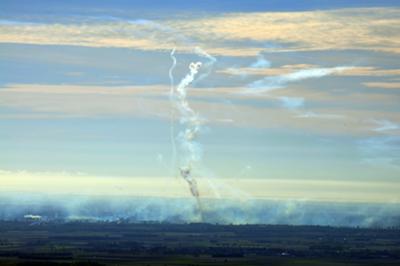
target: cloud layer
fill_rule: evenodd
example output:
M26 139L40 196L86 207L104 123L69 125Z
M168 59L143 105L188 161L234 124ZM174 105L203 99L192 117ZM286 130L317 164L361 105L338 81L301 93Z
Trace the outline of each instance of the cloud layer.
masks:
M255 55L264 50L282 51L329 50L357 49L400 53L399 14L399 8L362 8L360 9L345 9L330 11L284 12L262 13L236 13L211 15L204 18L190 18L158 21L154 22L142 19L134 20L124 20L120 19L97 21L88 23L62 24L23 23L16 21L0 21L0 41L4 43L20 43L66 45L75 45L95 47L121 47L146 50L169 50L173 46L185 51L191 43L195 43L215 55L235 55L244 56ZM239 44L244 41L248 42L245 48ZM269 49L267 43L276 43Z

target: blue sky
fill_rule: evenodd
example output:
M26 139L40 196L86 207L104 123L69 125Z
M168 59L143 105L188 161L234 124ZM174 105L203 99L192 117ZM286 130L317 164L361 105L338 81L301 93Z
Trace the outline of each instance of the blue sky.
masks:
M388 186L399 186L400 166L400 57L400 9L395 1L217 1L100 1L1 1L0 8L0 175L11 191L19 188L14 182L20 176L31 175L40 180L41 173L67 178L81 175L102 178L122 177L157 184L161 178L175 176L178 169L172 164L171 112L174 112L174 138L178 146L178 164L183 163L186 156L179 143L179 135L186 127L179 123L179 113L169 100L170 82L168 74L172 63L170 52L175 46L177 63L173 73L176 86L187 73L190 62L202 61L203 66L193 84L188 87L188 104L205 121L196 140L201 157L194 166L194 173L201 180L257 180L254 186L248 186L246 193L268 198L268 192L260 193L258 181L289 180L319 183L315 190L330 191L329 182L339 182L345 188L348 181L364 187L377 183L381 184L374 193L366 189L361 201L381 201L377 195L384 195ZM303 190L302 198L321 199L321 192ZM354 200L351 190L344 196L335 184L338 200ZM207 57L195 50L198 46L217 61L211 65ZM399 197L388 192L384 199L398 201ZM205 194L212 195L204 181ZM280 189L289 198L292 193ZM55 188L43 186L44 191Z
M66 8L76 10L81 9L81 13L98 10L107 9L122 11L127 7L131 12L136 9L157 11L167 9L180 11L184 10L195 11L239 12L282 11L295 11L314 10L343 8L360 7L386 7L384 6L394 7L398 5L398 2L394 0L385 0L381 1L373 0L356 0L352 1L338 0L334 1L322 0L298 1L294 0L280 0L264 1L250 0L246 1L240 0L221 0L217 2L211 0L197 1L193 1L175 0L166 2L161 0L138 1L136 0L132 1L126 0L107 1L101 0L100 1L92 0L82 2L78 0L68 1L61 1L55 2L50 0L44 1L36 1L33 3L27 0L9 1L6 0L1 2L8 9L2 11L25 12L27 13L32 11L40 13L49 10L53 12L62 10Z

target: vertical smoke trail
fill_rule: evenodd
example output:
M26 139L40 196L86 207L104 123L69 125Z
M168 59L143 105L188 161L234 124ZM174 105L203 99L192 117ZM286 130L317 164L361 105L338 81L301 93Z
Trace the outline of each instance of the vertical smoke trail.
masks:
M189 186L191 194L196 198L200 216L201 218L201 206L199 198L200 195L196 179L193 176L193 167L195 163L200 161L200 145L195 140L198 133L199 133L202 122L198 115L192 110L187 101L186 96L186 88L192 83L200 81L205 78L211 73L212 67L217 60L199 47L194 47L193 52L200 57L206 59L203 66L201 62L191 63L189 66L190 71L175 89L174 82L173 72L176 66L177 61L175 55L176 48L173 48L170 54L172 60L172 64L169 70L170 88L169 96L172 107L170 118L170 139L172 147L171 168L171 174L176 177L177 154L175 130L175 105L180 115L180 123L186 127L179 135L182 153L186 153L182 156L181 165L179 169L180 175L186 182ZM185 47L189 46L193 47L193 41L174 29L170 27L148 20L138 20L129 22L131 23L148 27L160 33L165 33L167 39L174 39L177 45L181 42ZM199 71L200 65L204 71L194 80Z
M170 124L170 139L172 147L172 152L171 169L171 173L175 178L176 161L177 149L176 151L175 132L174 122L175 118L174 101L175 94L174 96L174 83L173 70L175 69L177 61L175 56L174 56L176 49L177 48L173 48L170 54L173 63L172 64L169 70L170 88L169 98L171 103L171 107Z
M198 115L190 106L187 100L187 87L192 83L202 64L201 62L192 62L189 66L190 71L180 82L176 89L177 96L176 99L176 106L181 116L180 123L184 125L185 127L180 133L179 135L183 152L185 153L184 159L180 168L180 175L188 185L192 196L196 199L200 217L200 221L202 218L202 214L200 200L200 195L197 182L193 175L193 165L200 160L200 156L199 145L195 141L200 129L202 121ZM173 62L175 63L176 58ZM171 52L173 58L173 53Z
M196 62L189 65L190 72L180 83L177 88L178 102L178 109L181 115L181 123L187 126L180 135L182 143L182 148L187 152L187 156L185 160L184 164L180 169L181 176L187 181L190 187L191 192L193 196L198 197L199 193L196 182L192 175L192 168L194 163L200 159L199 153L196 147L195 139L200 129L201 121L199 117L189 105L186 98L187 94L187 86L193 82L194 78L198 71L201 66L201 62Z
M212 66L217 60L199 47L195 47L194 53L200 57L207 59L207 60L203 66L201 62L192 62L189 66L189 73L183 78L175 89L174 83L173 72L177 62L175 55L176 48L173 48L170 54L172 60L172 64L169 70L170 88L170 92L169 96L173 107L171 112L170 127L170 135L172 146L172 169L176 169L176 156L177 154L175 140L175 129L174 125L175 111L175 106L180 114L180 123L185 127L179 134L179 138L183 155L181 161L181 165L179 168L180 175L188 185L192 196L196 199L199 218L200 222L202 219L202 208L200 200L200 194L197 182L193 174L193 168L195 164L200 161L201 157L200 145L195 140L201 128L202 120L198 114L191 108L187 100L187 88L191 83L195 82L195 78L199 71L200 67L205 68L205 73L199 76L196 81L198 81L206 77L210 74Z

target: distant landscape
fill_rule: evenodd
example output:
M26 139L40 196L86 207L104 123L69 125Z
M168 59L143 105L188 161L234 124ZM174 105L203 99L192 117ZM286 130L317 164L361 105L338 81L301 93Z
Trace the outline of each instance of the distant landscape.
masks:
M255 225L216 225L200 223L186 224L154 223L97 222L93 223L83 222L74 222L66 223L58 222L42 223L3 221L0 225L0 265L7 265L194 265L333 265L380 265L400 265L400 228L376 229L347 228L316 226Z
M400 0L108 0L0 0L0 266L128 266L400 266Z

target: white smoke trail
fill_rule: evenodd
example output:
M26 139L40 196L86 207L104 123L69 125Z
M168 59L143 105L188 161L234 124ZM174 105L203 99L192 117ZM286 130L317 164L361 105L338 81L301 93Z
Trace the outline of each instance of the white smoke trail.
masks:
M200 194L197 182L193 174L193 168L196 163L200 162L201 158L201 147L195 140L201 128L201 126L204 121L190 106L187 100L187 88L189 85L206 77L211 73L212 66L217 60L199 47L194 47L194 53L200 57L207 59L204 64L200 61L190 63L189 68L189 73L183 78L175 89L174 82L173 71L177 62L175 55L176 48L173 48L170 54L172 60L172 64L169 71L170 85L171 83L170 94L170 100L173 106L176 107L180 115L180 122L185 128L180 132L178 136L181 146L182 155L180 160L181 164L179 168L180 175L188 185L192 196L196 199L200 220L202 220L202 208L200 200ZM170 132L172 147L172 165L173 169L176 169L176 159L177 153L175 141L175 129L174 125L175 115L175 107L171 112L171 121ZM195 81L195 78L199 72L200 67L205 70Z
M171 50L170 55L170 56L173 62L169 70L170 88L170 96L172 96L174 92L174 83L173 70L175 69L177 61L175 56L174 56L176 49L175 47Z
M189 66L190 71L180 82L176 89L176 106L181 116L180 123L185 126L179 135L182 150L186 155L181 163L180 170L180 175L188 185L192 196L196 198L200 217L200 221L202 219L202 215L200 199L199 200L200 195L196 179L193 175L193 167L195 163L199 161L201 157L198 143L194 142L200 130L202 120L199 116L190 106L187 100L187 87L192 83L202 64L201 62L192 62Z
M217 61L214 57L210 55L200 47L194 46L194 42L183 34L171 27L150 20L142 19L135 20L129 21L129 23L145 27L152 31L152 35L158 33L163 34L162 38L165 38L169 41L173 41L178 47L184 45L184 47L193 47L191 52L202 58L206 59L203 66L204 72L194 80L194 77L197 73L198 69L193 74L192 69L188 76L181 81L176 90L180 98L177 99L175 93L173 72L176 66L177 62L175 55L176 47L173 48L170 53L170 57L172 60L172 64L169 70L170 88L169 96L172 107L170 117L170 140L172 148L171 169L171 175L176 176L177 152L175 130L175 105L177 105L182 117L183 117L182 110L185 114L189 110L183 110L182 108L184 103L188 106L187 102L183 103L182 100L186 95L185 89L190 83L197 82L207 77L211 72L213 64ZM194 65L199 67L201 63L194 63ZM193 157L193 148L191 148L192 155L189 156ZM188 127L187 130L192 130L193 128ZM193 142L191 146L196 146Z
M207 60L203 66L202 64L202 68L206 70L205 73L202 74L193 82L196 83L202 80L207 77L211 73L212 67L216 62L217 61L216 58L215 58L199 47L195 47L194 52L199 56L207 59L208 61Z
M201 157L201 152L200 145L195 140L203 122L199 115L191 108L187 100L187 87L191 84L199 81L205 78L211 73L212 67L217 60L199 47L194 47L193 52L198 56L206 59L204 63L198 62L192 62L189 66L190 71L181 81L175 89L173 72L177 64L177 60L175 56L176 48L173 48L170 53L170 57L172 60L172 64L169 70L170 88L169 96L172 107L170 118L170 139L172 147L172 156L171 161L172 175L176 177L177 152L175 130L175 106L180 115L180 123L184 126L184 130L180 132L178 136L181 144L182 153L181 165L179 168L180 175L186 182L189 186L191 195L195 197L197 202L200 218L202 217L200 200L199 199L200 195L197 182L193 175L193 167L195 163L200 161ZM167 38L175 39L177 43L183 43L187 46L192 46L193 42L185 36L172 28L149 20L136 20L131 23L148 27L159 32L165 33ZM204 71L195 79L201 66Z
M185 129L180 135L181 139L183 148L187 151L189 156L186 159L185 165L181 169L182 176L185 176L185 179L189 178L191 169L193 163L199 160L198 152L194 141L200 129L201 121L200 117L198 116L190 106L187 100L187 86L193 82L194 78L202 64L201 62L192 63L191 62L189 66L190 71L182 81L181 81L176 90L177 91L178 109L181 115L181 123L187 126Z
M175 178L176 161L177 151L176 147L175 134L175 128L174 123L175 117L174 100L175 102L174 85L174 81L173 72L176 66L177 61L175 56L174 56L176 49L177 48L173 48L170 54L170 56L172 60L172 64L169 70L170 88L170 92L169 96L171 104L170 127L170 138L172 149L171 169L171 173Z

